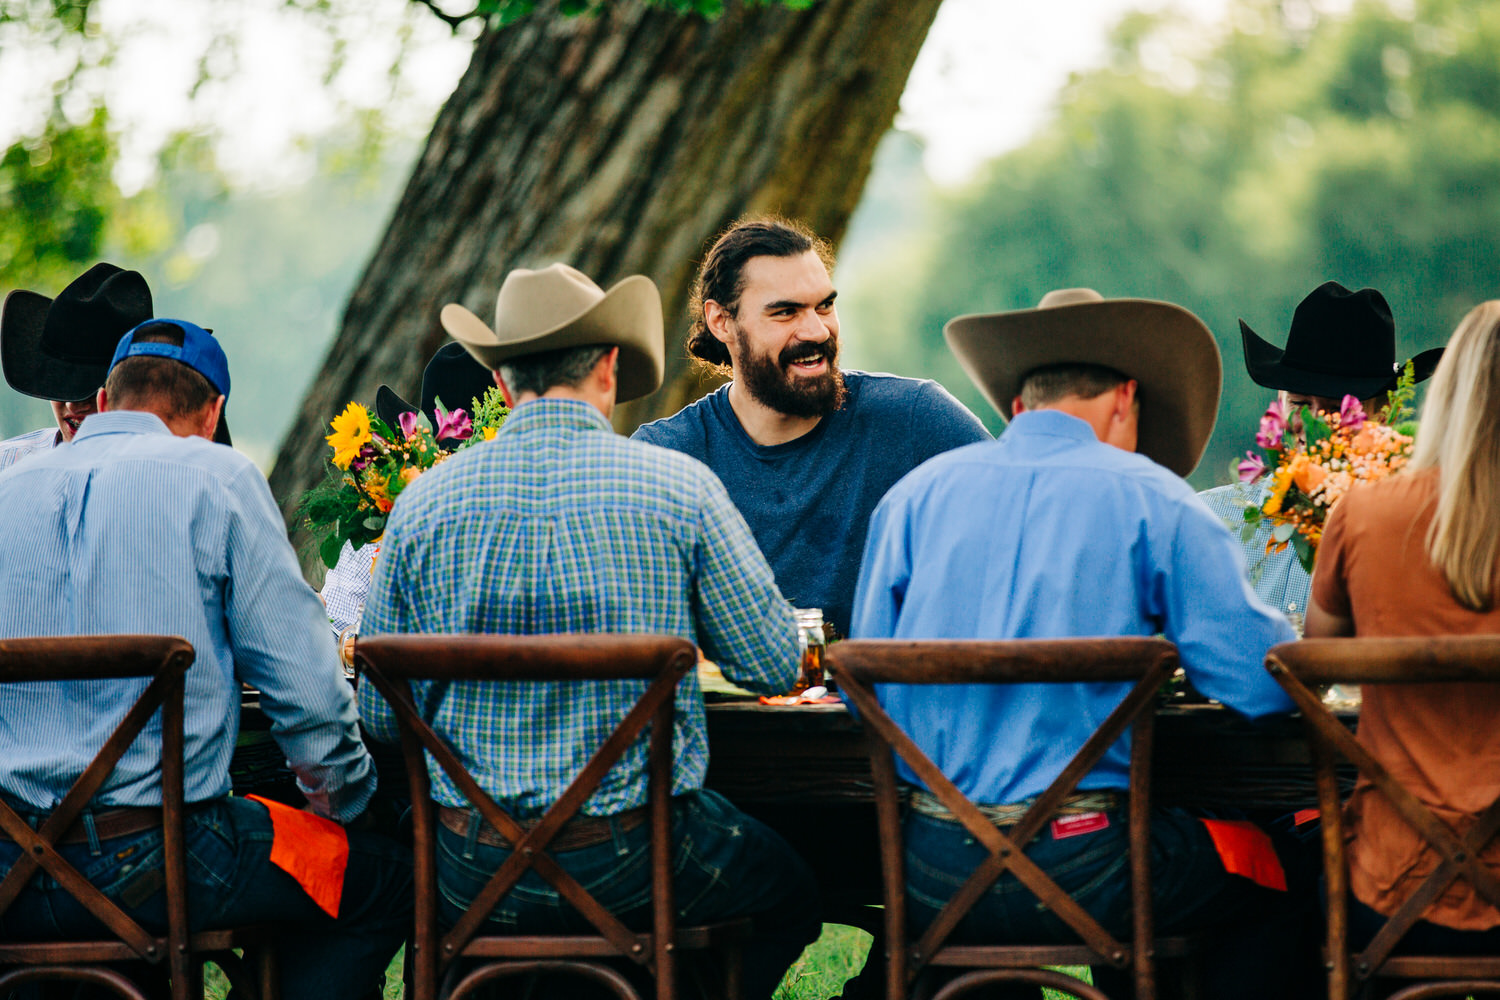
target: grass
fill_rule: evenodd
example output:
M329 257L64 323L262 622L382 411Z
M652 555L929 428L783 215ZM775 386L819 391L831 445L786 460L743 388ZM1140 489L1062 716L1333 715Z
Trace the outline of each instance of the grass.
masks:
M844 983L863 967L872 939L867 932L852 927L835 924L824 924L822 934L790 968L774 995L773 1000L824 1000L840 996ZM1087 982L1092 982L1086 966L1060 969ZM1044 988L1045 1000L1071 1000L1068 994Z
M863 967L872 939L866 931L844 925L824 924L822 934L790 968L774 995L773 1000L827 1000L841 995L843 985ZM393 958L387 969L383 1000L402 1000L404 949ZM226 1000L229 985L217 966L210 964L204 969L204 1000ZM1047 1000L1068 1000L1067 994L1044 990ZM1087 968L1063 969L1089 982Z
M773 1000L824 1000L841 995L843 984L862 968L872 940L870 934L857 928L836 924L824 924L821 937L809 946L789 970L773 996Z

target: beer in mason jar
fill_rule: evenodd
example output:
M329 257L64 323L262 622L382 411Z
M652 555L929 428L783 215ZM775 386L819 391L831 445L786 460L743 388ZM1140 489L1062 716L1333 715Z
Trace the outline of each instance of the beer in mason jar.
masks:
M811 687L825 685L823 654L826 643L822 610L818 608L794 609L799 631L799 645L801 649L801 665L795 691L799 692Z

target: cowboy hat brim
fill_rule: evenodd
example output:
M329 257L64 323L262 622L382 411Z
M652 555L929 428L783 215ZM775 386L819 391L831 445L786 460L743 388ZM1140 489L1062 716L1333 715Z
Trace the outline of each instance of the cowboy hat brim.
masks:
M1363 400L1394 389L1400 373L1360 376L1328 371L1314 371L1285 364L1284 351L1257 335L1243 319L1239 320L1246 369L1252 381L1265 388L1339 400L1346 394ZM1414 380L1419 383L1430 377L1442 355L1444 348L1434 348L1413 356Z
M943 328L947 342L964 369L994 407L1009 421L1025 376L1039 368L1066 363L1095 364L1110 367L1137 381L1140 406L1137 451L1185 478L1199 463L1215 424L1222 383L1220 352L1209 329L1190 311L1170 303L1137 299L1107 299L995 314L959 316Z
M377 417L389 427L393 429L397 427L397 423L401 414L409 412L416 412L418 408L404 399L386 384L381 384L377 389L374 406Z
M439 314L444 329L481 364L493 371L510 359L546 351L594 345L618 346L620 350L617 402L624 402L647 395L659 388L664 377L665 341L659 293L650 278L635 274L618 282L587 310L544 329L502 339L470 310L458 304L445 305Z
M110 364L107 358L98 363L65 362L41 353L41 343L46 317L54 300L33 291L17 289L8 294L0 311L0 363L6 382L15 390L29 396L51 401L70 401L90 397L104 381Z

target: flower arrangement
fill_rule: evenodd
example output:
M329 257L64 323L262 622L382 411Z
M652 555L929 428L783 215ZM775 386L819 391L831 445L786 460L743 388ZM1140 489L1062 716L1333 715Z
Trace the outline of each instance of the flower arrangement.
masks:
M1328 512L1354 482L1380 480L1402 468L1409 460L1416 427L1411 408L1415 382L1412 364L1408 362L1386 407L1375 417L1365 413L1358 399L1346 394L1337 413L1322 413L1301 407L1302 434L1298 436L1290 427L1292 415L1280 401L1273 402L1262 417L1255 441L1261 454L1249 450L1235 468L1240 482L1257 483L1269 476L1267 493L1262 504L1246 506L1241 537L1248 541L1266 520L1273 525L1266 547L1267 554L1283 551L1291 544L1305 570L1311 571Z
M473 418L463 409L446 410L440 401L436 404L437 427L431 427L426 416L415 412L402 413L394 429L354 401L332 420L326 439L333 451L327 480L304 495L297 509L315 535L321 535L318 554L330 569L336 565L345 542L356 548L378 541L384 531L387 516L399 494L424 472L445 459L450 453L437 443L442 439L459 440L456 451L493 438L509 411L498 387L490 388L481 399L472 401Z

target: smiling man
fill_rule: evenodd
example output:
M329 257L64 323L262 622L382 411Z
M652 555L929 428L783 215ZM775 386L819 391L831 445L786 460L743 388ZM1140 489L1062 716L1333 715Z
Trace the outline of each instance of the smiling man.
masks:
M117 343L129 329L152 317L152 298L146 282L140 274L101 261L71 283L54 299L21 288L7 294L0 316L0 355L6 380L18 392L50 401L56 424L0 442L0 470L28 456L71 441L83 420L96 411L95 393L103 383Z
M739 221L716 240L703 261L693 291L688 351L704 365L731 372L732 382L670 417L641 426L634 437L686 453L706 463L722 480L776 574L778 586L794 606L819 608L841 634L848 634L852 600L870 513L889 487L924 460L953 448L991 438L979 420L935 382L838 369L839 329L830 247L799 223L770 218Z

